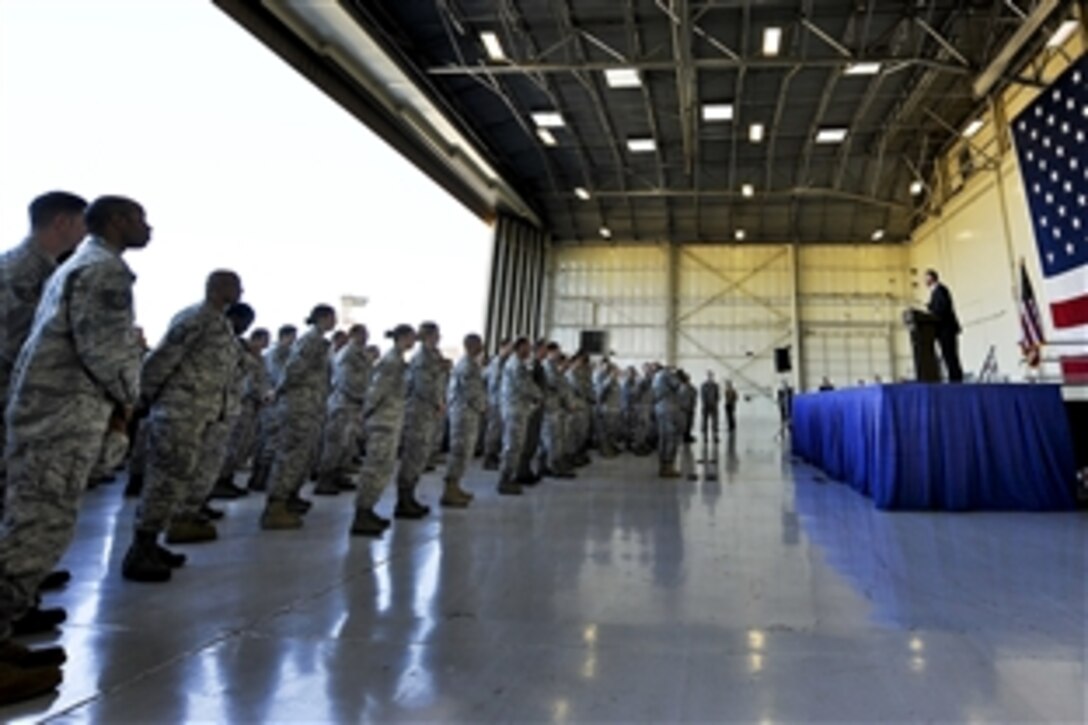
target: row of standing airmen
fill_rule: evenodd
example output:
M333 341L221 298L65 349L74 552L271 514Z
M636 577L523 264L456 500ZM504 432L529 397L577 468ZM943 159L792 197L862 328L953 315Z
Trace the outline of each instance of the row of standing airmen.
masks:
M140 490L132 540L121 566L125 579L165 582L187 557L162 545L216 538L208 498L217 487L233 487L234 473L248 457L254 460L250 488L267 490L262 529L296 529L312 504L299 493L315 469L319 495L357 488L351 534L379 538L391 523L374 510L396 467L396 518L420 519L430 512L415 494L445 424L451 445L441 504L463 509L473 498L460 484L481 434L486 468L499 470L498 492L515 496L544 476L572 477L593 445L607 458L625 448L644 456L659 451L661 476L674 477L677 446L690 432L697 394L684 372L654 364L623 375L606 359L593 368L586 354L565 355L556 343L512 340L484 367L482 342L476 334L464 338L464 355L451 370L439 352L440 330L433 322L389 331L390 349L376 361L364 327L354 326L330 367L330 333L337 323L334 309L319 304L307 319L308 329L292 343L281 339L263 361L267 332L244 336L255 315L242 301L242 282L235 272L220 269L207 278L203 299L176 314L160 344L149 351L135 323L132 291L136 278L122 256L151 242L143 206L126 197L102 196L91 204L67 192L50 192L31 203L31 236L0 260L3 335L0 371L6 398L5 498L0 534L0 705L45 692L59 684L65 653L61 647L30 649L11 639L36 612L43 585L67 579L53 570L71 541L84 487L89 480L116 467L129 450L128 434L135 430L129 492ZM351 475L360 440L366 446L360 472ZM404 358L420 342L410 363Z

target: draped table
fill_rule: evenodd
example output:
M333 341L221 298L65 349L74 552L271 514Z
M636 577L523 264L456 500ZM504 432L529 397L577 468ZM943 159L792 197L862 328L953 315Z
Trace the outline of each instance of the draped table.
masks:
M1075 463L1073 442L1059 386L1035 384L949 385L931 384L894 384L798 395L793 401L792 448L795 454L875 501L877 508L893 510L1069 510L1074 508Z

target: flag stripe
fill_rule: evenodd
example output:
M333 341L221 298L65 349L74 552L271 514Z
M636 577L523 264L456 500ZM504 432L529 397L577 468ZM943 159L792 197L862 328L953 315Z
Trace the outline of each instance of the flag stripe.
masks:
M1088 292L1077 297L1050 304L1053 325L1057 328L1066 328L1088 324Z

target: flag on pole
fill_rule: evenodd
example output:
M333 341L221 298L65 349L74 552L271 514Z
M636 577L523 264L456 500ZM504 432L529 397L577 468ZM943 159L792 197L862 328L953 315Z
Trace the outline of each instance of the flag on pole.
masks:
M1043 278L1043 290L1052 324L1049 344L1061 358L1062 372L1066 380L1088 380L1088 55L1082 55L1016 117L1012 127L1020 169L1030 210Z
M1038 367L1041 361L1041 347L1045 340L1043 328L1032 285L1023 260L1020 262L1020 301L1019 308L1022 333L1020 344L1024 359L1030 367L1034 368Z

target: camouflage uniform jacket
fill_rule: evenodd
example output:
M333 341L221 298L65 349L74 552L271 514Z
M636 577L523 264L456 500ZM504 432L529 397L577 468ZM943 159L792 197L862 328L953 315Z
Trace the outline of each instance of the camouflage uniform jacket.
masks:
M489 403L497 407L501 404L503 371L506 362L510 356L506 356L496 355L490 362L487 369L487 388Z
M32 238L28 238L19 245L0 256L0 332L0 396L6 398L7 386L18 355L31 330L39 300L46 281L56 268L54 260L42 250Z
M666 406L670 409L677 405L680 385L674 374L667 369L663 368L657 372L652 382L653 396L655 405L660 406Z
M323 332L314 325L296 341L284 366L282 377L276 389L277 396L303 399L318 406L325 406L329 394L330 374L328 358L329 341L325 339Z
M378 426L393 429L399 427L404 415L405 399L405 375L407 366L401 354L394 346L380 360L375 368L367 391L364 409L364 417L369 425Z
M437 350L433 350L422 344L412 358L408 371L406 389L407 406L411 410L418 409L436 412L443 406L445 389L444 383L445 375L443 367L443 358Z
M524 362L515 355L511 355L504 365L503 370L501 393L502 405L504 409L530 411L541 402L542 394L534 379L527 362Z
M89 416L108 418L112 406L134 406L138 399L141 352L134 325L132 290L135 277L120 255L100 239L91 236L80 245L74 254L47 282L30 334L18 357L13 374L12 396L7 408L7 422L12 435L24 440L64 438L84 429Z
M466 410L481 413L486 412L488 404L488 393L485 389L483 379L482 370L477 360L468 355L464 355L454 367L447 391L447 405L450 410Z
M291 353L292 349L292 345L277 345L265 352L264 357L264 361L268 377L271 390L275 391L279 386L282 380L284 368Z
M334 364L332 382L332 393L329 399L329 409L351 406L360 408L364 405L371 375L372 367L365 351L366 346L352 340L337 353Z
M232 396L239 362L238 345L229 322L223 312L204 303L198 303L183 310L173 318L163 339L148 355L141 371L141 387L143 398L155 407L220 420L228 406L228 396Z

